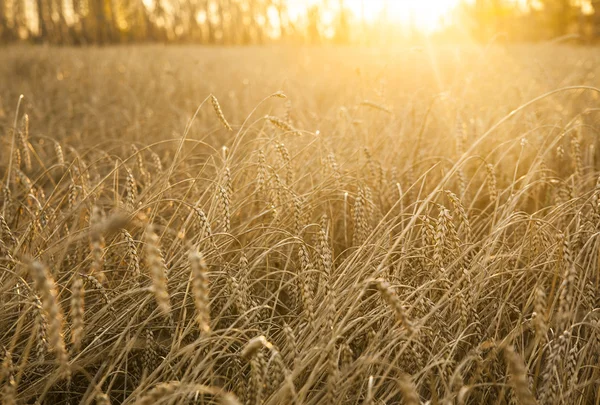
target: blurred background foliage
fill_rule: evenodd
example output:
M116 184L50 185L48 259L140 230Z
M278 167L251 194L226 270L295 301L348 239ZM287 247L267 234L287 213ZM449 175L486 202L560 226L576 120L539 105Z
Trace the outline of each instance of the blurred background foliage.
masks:
M473 41L486 42L500 36L508 41L540 41L570 35L587 44L600 38L600 0L458 0L452 10L444 15L434 31L425 33L407 15L401 24L388 17L387 9L395 0L362 0L361 7L349 7L346 0L51 0L0 0L0 43L20 41L70 45L146 42L193 43L227 45L240 45L274 43L305 43L380 44L415 42L428 40ZM376 17L365 18L364 7L371 7L372 1L381 1L381 6ZM431 1L432 9L438 3Z

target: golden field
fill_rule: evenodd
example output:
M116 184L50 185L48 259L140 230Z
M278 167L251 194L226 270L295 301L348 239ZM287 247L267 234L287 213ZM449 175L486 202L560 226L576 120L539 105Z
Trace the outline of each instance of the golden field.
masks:
M352 47L247 47L141 46L96 48L8 47L1 49L0 78L1 269L0 276L1 403L88 404L211 404L600 404L600 176L599 147L600 54L592 48L542 44L381 49Z

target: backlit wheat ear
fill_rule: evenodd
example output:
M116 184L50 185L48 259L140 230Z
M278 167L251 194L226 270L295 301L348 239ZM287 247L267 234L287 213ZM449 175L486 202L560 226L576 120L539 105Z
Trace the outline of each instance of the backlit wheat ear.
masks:
M591 199L591 203L593 211L594 218L597 222L598 221L600 217L600 176L598 176L595 183L594 192Z
M438 272L444 267L446 254L445 254L448 243L448 239L450 235L450 227L452 223L452 218L449 210L442 206L441 205L435 228L435 239L433 260Z
M252 405L258 405L262 403L263 390L266 383L265 379L266 367L262 350L264 348L271 349L272 345L262 334L250 340L243 349L239 356L250 361L251 367L251 384L248 390L246 403Z
M156 234L152 225L151 225L146 228L144 235L144 239L146 246L146 263L152 282L152 290L159 308L164 315L169 316L171 311L170 299L167 287L167 269L160 249L159 236Z
M273 169L271 177L268 179L270 180L269 185L269 199L271 202L272 207L270 208L275 208L281 206L283 201L283 192L285 188L278 173Z
M136 405L153 405L158 402L162 402L169 397L174 395L181 387L181 383L178 381L169 381L171 382L160 383L153 388L146 394L136 402Z
M265 118L267 120L276 127L282 130L282 131L292 133L296 135L300 135L300 132L293 127L286 121L278 118L278 117L266 115Z
M128 210L134 210L137 198L137 183L134 176L132 172L129 168L125 166L125 169L127 174L126 178L125 199L125 205Z
M103 270L104 264L104 253L105 243L104 238L98 226L101 221L101 213L99 208L94 206L92 210L92 214L90 220L90 248L92 259L89 274L92 275L102 282L106 280Z
M76 275L71 288L71 319L72 323L71 332L71 339L74 351L79 351L83 337L84 325L84 285L81 277Z
M333 256L329 239L329 219L327 215L323 215L318 234L318 241L317 248L319 269L324 278L324 283L325 299L324 303L326 311L326 332L332 334L332 339L334 334L333 326L336 313L336 296L334 287L333 270Z
M250 361L251 366L250 385L248 392L247 404L251 405L259 405L263 403L263 396L267 381L267 365L264 357L264 353L259 349L252 357Z
M245 313L253 306L251 295L250 297L249 285L250 281L249 276L249 270L250 272L249 263L246 255L242 250L238 266L238 270L239 288L237 300L238 309L244 313Z
M286 174L286 183L288 186L292 184L293 180L293 170L290 155L288 150L283 143L277 143L275 147L280 157L281 163L281 168L285 168Z
M13 161L16 168L20 168L22 165L22 158L21 149L17 148L16 147L13 151L12 156L13 154ZM17 142L18 144L18 140L17 138Z
M373 200L373 197L371 189L369 186L365 186L364 189L364 197L367 215L367 221L369 224L373 221L375 213L375 204ZM369 231L370 229L370 224L369 226Z
M0 398L2 399L2 403L6 405L16 405L16 397L17 391L12 354L2 346L3 358L0 373L0 383L2 386L0 393Z
M3 184L2 189L2 197L3 201L2 206L2 215L6 217L10 212L11 203L12 197L12 193L9 187L6 186L6 184Z
M456 129L455 133L456 145L456 152L457 158L461 156L465 153L466 133L464 121L457 115L456 122Z
M306 217L305 207L306 203L305 199L301 197L294 197L294 231L296 235L300 235L303 229L307 222Z
M29 270L35 282L36 288L40 294L42 306L48 325L49 346L54 353L59 366L59 372L65 376L69 374L68 356L63 336L63 315L57 296L58 294L55 282L53 278L45 266L39 262L35 261L29 264Z
M144 347L142 359L142 365L143 373L145 374L151 371L155 366L159 355L156 350L157 344L154 334L151 329L147 328L144 331Z
M136 159L136 162L137 170L142 179L143 179L144 185L148 185L150 177L150 175L146 169L144 162L144 159L142 153L140 153L139 149L133 144L132 143L131 148L132 155L134 155Z
M542 385L539 398L541 404L552 404L556 403L559 387L561 373L560 366L566 353L571 337L571 332L567 329L553 341L549 345L549 350L546 363L542 375Z
M65 160L63 150L59 142L58 141L54 141L54 150L56 157L58 166L65 166Z
M303 307L304 313L310 325L312 325L315 320L316 315L315 314L312 287L313 274L314 269L311 263L309 254L304 244L301 244L298 251L298 254L301 265L301 272L297 277L299 289Z
M575 163L575 173L579 182L583 178L584 174L582 153L581 148L581 141L580 134L577 132L571 135L571 143L572 151Z
M242 297L241 287L240 284L235 276L230 276L227 280L229 290L232 297L234 297L237 310L239 314L243 314L247 311L247 307L245 307L245 301Z
M219 185L218 192L218 196L220 205L221 213L221 224L223 232L228 233L230 230L230 219L231 215L230 210L230 195L227 191L225 187Z
M388 114L392 114L392 112L391 108L382 104L367 100L365 100L360 103L361 107L362 106L368 107L374 109L384 112Z
M436 231L431 218L427 215L424 215L421 219L423 224L422 227L422 240L423 246L431 247L435 246L436 236Z
M461 290L456 293L456 298L458 309L460 324L463 329L466 329L468 326L469 315L470 315L468 304L465 295Z
M497 180L495 168L492 164L486 164L487 176L487 182L489 197L492 202L494 202L498 199Z
M240 354L241 357L250 360L261 348L265 347L270 348L271 344L267 340L264 335L261 335L251 339L244 347Z
M547 314L546 316L547 309L546 298L545 293L542 287L538 285L534 292L534 311L535 315L533 319L533 322L537 337L545 341L547 338L547 332L548 328L547 321Z
M97 394L96 394L95 398L96 402L96 405L111 405L110 399L109 398L107 394L101 392Z
M17 245L17 239L16 239L6 221L4 216L0 214L0 231L2 236L2 240L6 240L9 242L9 246L13 247Z
M217 398L221 405L240 405L239 401L235 395L222 390L216 387L198 384L186 384L179 381L170 381L158 384L135 402L135 405L153 405L159 402L164 403L169 397L178 396L180 397L195 398L206 395Z
M150 150L151 159L153 163L155 171L156 170L159 176L163 174L163 167L162 162L158 154L152 150Z
M336 180L338 180L342 177L342 173L339 165L336 158L335 153L331 152L327 155L326 162L326 166L328 170L330 170Z
M204 259L201 253L192 250L189 252L188 257L190 262L192 274L192 292L196 309L196 318L200 331L206 333L210 332L210 306L209 289L208 268Z
M221 225L225 233L229 232L231 228L231 199L233 191L232 184L230 169L227 166L224 171L223 178L220 185L218 187L218 199L221 212Z
M240 401L234 394L230 393L226 393L221 396L219 404L222 405L243 405Z
M268 169L267 169L265 156L263 151L259 149L258 154L258 165L256 181L256 193L259 195L264 195L266 188L266 183L268 175Z
M115 309L111 304L110 298L108 294L107 290L101 282L101 281L94 276L89 274L82 273L78 275L81 276L85 282L92 286L102 296L102 300L107 309L113 314L117 313Z
M213 108L217 116L222 124L227 130L231 131L233 130L231 126L226 119L224 115L220 105L217 99L214 95L211 95L210 97Z
M457 116L456 131L456 150L457 160L465 153L464 145L466 141L466 134L463 121ZM458 181L458 193L461 198L466 198L466 191L467 183L466 176L462 165L456 167L456 173Z
M579 372L578 367L578 358L579 354L578 349L578 342L579 341L575 340L564 361L563 383L567 392L566 395L567 399L571 395L573 395L577 385Z
M462 202L458 196L449 190L445 190L446 194L450 200L455 211L457 213L460 220L462 229L464 233L465 239L466 242L470 241L472 232L470 222L464 206Z
M354 354L351 347L350 346L347 342L345 342L341 344L340 349L340 362L342 371L347 371L352 364L354 360Z
M355 200L353 211L354 226L353 243L354 246L358 246L362 245L365 241L367 237L368 233L368 223L366 211L366 201L363 188L359 188L358 194Z
M576 266L573 262L573 256L570 243L568 238L563 236L563 260L565 268L563 275L563 279L560 287L557 318L559 329L566 329L568 320L570 319L574 296L574 290L576 286L577 271Z
M268 368L266 378L266 391L267 395L271 394L281 385L282 381L285 381L285 377L289 375L289 372L277 347L272 346L270 351L271 351L270 361L267 365ZM292 384L292 391L295 392L295 388Z
M271 97L283 99L287 99L287 97L283 91L281 90L279 90L274 93L273 93L268 97Z
M36 339L35 354L36 352L36 360L41 363L45 361L45 356L48 349L48 332L47 334L48 325L45 314L43 310L41 301L39 297L35 294L33 294L32 299L34 307L34 320Z
M402 374L398 380L398 387L401 394L403 400L403 404L408 405L420 405L421 403L419 394L411 376L406 374Z
M122 228L121 234L126 243L126 256L128 265L132 272L135 278L139 278L141 274L140 263L137 246L134 239L128 231Z
M284 121L290 125L292 125L292 101L289 99L288 99L285 104L285 112Z
M386 280L382 279L377 279L369 282L374 285L381 295L384 301L391 307L394 312L396 316L397 322L403 326L410 334L414 333L414 329L406 314L401 302L398 296L394 290L391 286Z
M339 382L339 368L338 363L337 352L335 348L335 342L332 340L327 350L326 372L327 372L326 378L325 395L325 403L334 404L337 394L337 386Z
M15 175L17 179L17 184L19 184L22 188L25 193L26 194L30 194L35 195L35 192L33 183L29 177L23 172L15 167Z
M328 230L329 220L327 215L323 215L321 219L321 225L320 225L317 238L318 238L317 249L317 260L319 269L326 277L330 277L332 270L333 259L331 249L329 243L329 239Z
M511 384L519 404L526 405L536 405L537 401L529 389L528 377L526 367L521 357L515 352L513 347L511 346L504 349L505 358L508 365L509 372L511 379Z
M374 391L373 393L374 383L374 378L371 374L368 379L367 388L367 392L366 397L363 403L363 405L373 405L375 404Z
M25 171L30 172L32 168L31 154L30 153L28 140L29 136L29 118L27 114L24 114L22 122L22 130L17 132L17 140L20 153L22 158L25 165Z
M294 332L290 326L286 323L284 326L283 331L285 338L286 342L286 346L285 346L287 354L288 362L292 365L292 369L293 369L295 361L298 355L296 338Z

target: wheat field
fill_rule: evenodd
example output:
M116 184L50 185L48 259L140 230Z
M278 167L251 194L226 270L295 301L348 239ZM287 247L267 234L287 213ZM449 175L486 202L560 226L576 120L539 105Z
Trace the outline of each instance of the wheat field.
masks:
M82 49L14 46L0 50L0 173L2 182L0 232L0 397L3 404L439 404L600 404L600 115L600 53L589 48L542 44L385 49L349 47L251 47L137 46Z

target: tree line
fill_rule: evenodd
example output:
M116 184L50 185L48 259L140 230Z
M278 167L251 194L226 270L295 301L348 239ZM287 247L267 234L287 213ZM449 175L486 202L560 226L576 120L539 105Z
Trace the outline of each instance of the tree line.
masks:
M400 29L389 22L385 23L383 14L381 21L365 21L364 17L351 12L343 0L323 0L319 2L304 2L304 9L291 12L289 0L0 0L0 43L19 41L74 45L138 42L168 42L239 45L272 42L311 42L362 43L394 39L419 37L420 33L410 24ZM600 38L600 0L463 0L443 27L446 32L467 31L470 37L486 41L501 33L513 40L539 40L574 34L585 41Z
M144 41L240 44L260 43L269 38L287 35L286 29L291 23L287 20L285 0L279 0L90 0L0 0L0 41L26 40L62 44L97 44Z
M518 2L503 0L475 0L470 6L462 7L468 10L469 20L475 23L471 28L475 37L481 40L485 40L500 33L514 40L538 40L558 38L568 35L575 35L582 41L588 41L600 39L600 0L522 0Z

